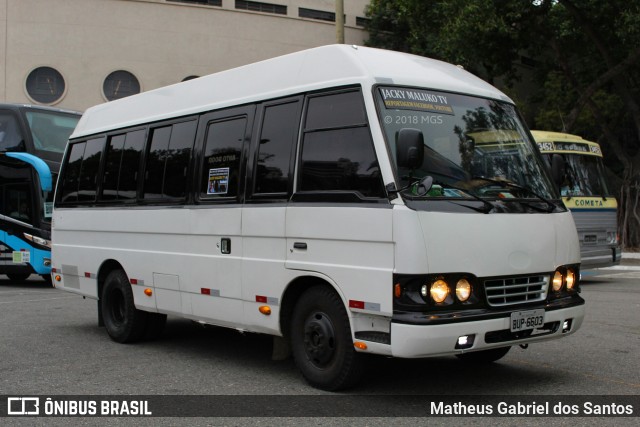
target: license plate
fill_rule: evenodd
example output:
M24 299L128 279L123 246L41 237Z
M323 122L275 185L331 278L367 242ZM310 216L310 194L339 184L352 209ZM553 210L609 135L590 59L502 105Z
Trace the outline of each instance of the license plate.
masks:
M544 325L545 309L537 309L539 310L534 310L515 312L511 313L510 332L516 332L530 330Z

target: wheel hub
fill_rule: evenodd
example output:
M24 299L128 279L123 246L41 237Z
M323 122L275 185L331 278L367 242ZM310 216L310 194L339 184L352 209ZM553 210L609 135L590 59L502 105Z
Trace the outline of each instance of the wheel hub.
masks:
M326 314L322 313L315 313L305 322L304 335L304 344L306 353L310 360L318 367L324 367L332 358L335 352L335 335L332 323Z

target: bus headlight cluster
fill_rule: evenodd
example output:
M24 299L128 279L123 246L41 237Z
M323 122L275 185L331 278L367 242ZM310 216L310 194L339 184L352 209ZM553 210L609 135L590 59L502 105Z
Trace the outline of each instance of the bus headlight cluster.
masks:
M578 280L577 271L572 267L563 267L557 269L554 273L552 280L551 287L554 292L558 293L562 291L562 290L571 291L575 290L577 288Z
M23 233L24 237L28 240L41 246L48 247L46 248L51 248L51 241L43 238L26 233Z
M455 295L456 300L460 302L464 302L468 301L472 294L472 287L470 282L465 278L461 278L456 281L454 289L444 278L438 278L431 283L423 285L421 289L421 293L424 298L431 298L431 300L437 304L449 304L453 303L453 295Z

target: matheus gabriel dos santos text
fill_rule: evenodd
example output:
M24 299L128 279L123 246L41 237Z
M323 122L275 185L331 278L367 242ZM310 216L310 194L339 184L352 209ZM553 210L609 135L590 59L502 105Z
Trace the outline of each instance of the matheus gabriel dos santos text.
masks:
M537 403L533 401L529 403L524 403L500 402L496 404L468 404L460 402L454 403L448 403L431 401L431 415L438 415L544 415L548 416L559 415L634 415L634 410L633 405L625 405L613 403L604 404L586 401L581 404L564 404L561 402L555 403L547 402Z

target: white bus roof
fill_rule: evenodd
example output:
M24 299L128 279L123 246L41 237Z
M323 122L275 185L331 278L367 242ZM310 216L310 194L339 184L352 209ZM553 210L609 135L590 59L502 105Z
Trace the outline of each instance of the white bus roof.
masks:
M290 54L232 69L91 107L84 113L71 138L79 137L174 117L185 116L211 110L330 87L354 84L375 84L415 86L474 95L512 102L506 95L484 81L456 66L440 61L398 52L348 45L329 45Z

